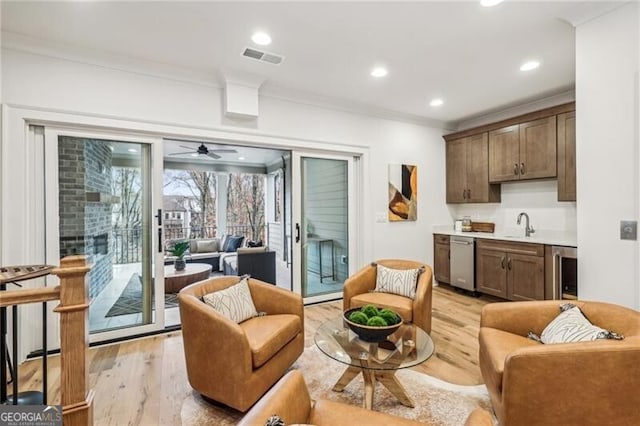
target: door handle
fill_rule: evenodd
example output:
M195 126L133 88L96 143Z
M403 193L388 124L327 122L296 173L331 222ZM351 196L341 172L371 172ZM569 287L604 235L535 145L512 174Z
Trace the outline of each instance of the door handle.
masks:
M502 256L501 261L501 268L504 269L505 269L505 256Z
M518 175L518 164L516 163L515 162L513 170L514 174L514 175Z
M159 227L158 230L158 253L162 253L163 252L162 247L162 227Z
M295 229L296 227L296 233L295 242L298 243L300 242L300 227L299 223L296 223Z
M470 199L471 197L471 190L469 189L467 189L467 199Z
M466 190L463 190L463 199L466 199Z
M513 269L512 268L512 260L513 259L509 258L507 264L509 270Z
M520 174L523 175L525 174L525 167L524 163L521 163L520 168Z
M157 224L158 226L162 226L162 209L158 209L157 212L157 217L156 215L157 220Z

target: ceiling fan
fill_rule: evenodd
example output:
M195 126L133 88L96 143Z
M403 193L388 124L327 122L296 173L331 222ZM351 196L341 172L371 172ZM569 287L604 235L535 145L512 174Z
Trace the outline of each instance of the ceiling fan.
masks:
M186 152L172 153L167 155L173 156L178 155L184 155L188 154L190 155L197 154L197 156L206 156L213 159L218 159L222 157L217 153L237 153L236 149L209 149L204 143L200 143L202 144L194 151L192 147L180 145L181 148L183 148L190 150Z

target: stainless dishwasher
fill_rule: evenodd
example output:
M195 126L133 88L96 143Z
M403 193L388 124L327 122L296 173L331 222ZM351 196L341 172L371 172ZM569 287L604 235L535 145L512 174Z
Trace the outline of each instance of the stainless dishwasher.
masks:
M475 291L475 285L474 272L475 267L474 262L474 239L470 237L454 236L450 236L450 271L451 285L460 288L470 291Z

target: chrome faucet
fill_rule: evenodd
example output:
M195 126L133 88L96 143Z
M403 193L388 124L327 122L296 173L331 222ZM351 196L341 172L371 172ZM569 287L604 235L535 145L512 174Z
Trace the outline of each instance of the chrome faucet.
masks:
M517 220L517 224L520 225L521 223L522 216L524 216L526 220L525 225L525 233L526 237L530 237L531 234L535 232L533 226L530 226L530 220L528 214L524 212L522 212L518 215Z

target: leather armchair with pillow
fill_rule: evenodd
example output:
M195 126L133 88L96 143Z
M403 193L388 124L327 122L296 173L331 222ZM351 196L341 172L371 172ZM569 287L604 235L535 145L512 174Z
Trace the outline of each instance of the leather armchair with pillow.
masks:
M248 285L256 310L267 314L248 319L238 324L219 313L213 308L203 302L202 297L207 294L225 289L238 283L240 277L231 276L213 278L193 284L181 290L179 294L179 303L186 364L189 383L197 391L206 397L244 412L259 399L288 369L304 350L304 322L302 298L294 293L254 279L248 279Z
M481 371L497 416L502 426L539 425L587 426L592 425L640 425L640 312L608 303L571 301L581 309L587 319L596 326L624 335L624 340L603 340L569 343L543 344L526 337L530 331L538 335L560 314L559 306L570 301L564 300L550 301L489 303L482 308L479 338L479 359Z
M400 314L406 322L412 322L428 333L431 333L432 293L432 270L428 265L408 260L385 259L376 261L375 263L393 269L424 269L418 276L414 300L397 294L378 292L372 292L376 287L377 267L372 264L366 266L345 281L343 293L343 310L371 304L392 309Z
M271 416L276 415L284 421L285 425L302 424L311 424L317 426L334 426L338 425L361 426L416 426L425 424L376 411L342 403L326 400L312 401L302 373L294 369L281 379L247 414L240 422L238 426L264 426ZM493 426L491 415L486 411L478 408L472 412L465 423L465 426Z

